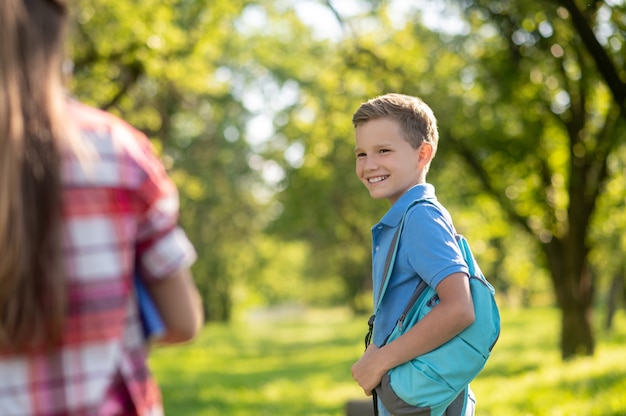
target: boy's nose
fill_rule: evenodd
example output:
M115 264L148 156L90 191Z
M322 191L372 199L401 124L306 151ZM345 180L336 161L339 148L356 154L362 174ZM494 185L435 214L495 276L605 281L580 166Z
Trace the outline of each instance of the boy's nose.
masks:
M367 158L366 159L364 165L364 169L368 171L372 171L377 169L378 167L378 165L375 159L376 158L369 157Z

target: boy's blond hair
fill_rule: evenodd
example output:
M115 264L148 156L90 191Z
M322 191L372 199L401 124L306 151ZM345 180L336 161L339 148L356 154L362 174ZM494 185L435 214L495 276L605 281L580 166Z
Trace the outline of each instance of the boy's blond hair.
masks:
M386 118L393 120L397 122L406 141L416 150L423 142L429 143L433 148L433 157L437 149L438 137L437 121L431 108L423 101L417 97L394 93L390 93L372 99L362 104L353 116L352 121L355 128L371 120Z

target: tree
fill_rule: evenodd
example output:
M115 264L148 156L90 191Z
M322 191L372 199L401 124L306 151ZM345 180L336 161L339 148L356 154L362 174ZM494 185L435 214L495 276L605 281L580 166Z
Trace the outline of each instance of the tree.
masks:
M557 303L562 312L561 347L563 359L580 354L593 354L595 345L591 318L595 279L590 270L591 230L596 206L606 184L619 171L607 163L624 140L622 109L617 101L621 97L618 66L598 67L622 60L622 12L619 6L597 2L582 22L606 36L603 42L591 42L572 3L565 3L567 8L554 3L483 1L452 2L463 5L469 30L460 29L452 33L428 33L419 23L419 9L405 19L406 24L399 29L389 22L386 5L376 3L366 11L371 30L355 30L355 20L345 19L344 26L353 28L340 47L344 65L330 63L336 73L351 75L338 100L355 102L357 95L368 97L384 91L399 91L423 96L439 114L442 137L454 144L448 147L474 172L474 176L513 224L531 235L543 254L541 262L548 269ZM322 120L331 120L340 105L327 103L324 98L310 99L328 111L328 115L320 114ZM310 98L317 92L323 98L325 89L307 84ZM316 163L333 160L339 139L329 153ZM585 50L600 45L605 54ZM306 169L298 169L291 177L306 175ZM328 214L327 210L320 209L316 215ZM340 235L326 235L342 241ZM344 125L336 122L333 131ZM292 206L288 195L284 203ZM320 188L332 195L332 189Z
M111 0L79 1L70 47L74 70L70 85L73 94L82 100L119 115L144 132L151 138L179 189L181 202L181 223L198 251L198 260L193 267L194 275L203 296L207 319L212 320L229 320L232 307L232 287L255 268L254 238L261 230L266 206L258 201L251 190L266 185L248 162L254 152L245 140L243 127L251 114L236 95L237 81L226 67L222 68L225 49L237 56L235 46L242 45L229 29L247 1L209 2L202 0L180 0L131 2Z
M333 37L317 36L289 2L269 1L149 0L138 4L113 0L82 2L73 44L75 75L72 89L79 97L120 114L149 134L164 156L181 191L182 221L201 254L196 269L210 318L227 319L230 314L233 286L264 264L254 249L269 239L272 251L284 240L291 249L303 241L311 249L305 274L321 286L342 283L336 302L348 300L359 309L359 297L370 289L370 226L385 212L386 203L373 203L354 175L352 114L363 100L392 90L423 97L439 117L442 145L429 177L437 183L439 196L452 204L461 227L474 227L493 268L500 268L501 287L514 282L502 269L533 276L547 268L558 306L563 311L561 345L563 358L594 353L594 340L591 315L598 268L591 266L608 234L598 225L623 194L613 185L624 164L624 4L596 0L585 7L573 0L528 1L449 0L445 18L453 24L427 27L422 20L423 3L354 1L355 9L341 9L339 2L308 2L324 9L344 32ZM524 250L524 255L512 262L505 253L513 247ZM519 230L529 235L536 246L523 248ZM540 261L521 261L536 254ZM537 288L536 278L527 284Z
M593 355L592 304L595 282L589 266L590 228L598 199L610 175L608 158L625 138L623 132L623 84L612 61L623 61L619 52L609 59L611 37L620 43L618 31L614 26L603 47L592 30L610 22L618 23L619 8L597 1L584 17L573 2L567 1L538 5L532 2L518 3L477 1L464 3L475 35L467 37L469 42L490 42L490 48L479 52L476 78L486 80L482 85L492 96L481 104L482 110L491 105L488 116L496 121L492 129L484 129L484 137L490 141L466 146L459 133L452 133L464 158L511 219L535 236L545 255L558 305L562 312L561 348L563 359L579 354ZM523 138L529 145L507 150L506 141ZM531 171L512 170L521 161ZM511 122L521 126L523 131L511 132Z

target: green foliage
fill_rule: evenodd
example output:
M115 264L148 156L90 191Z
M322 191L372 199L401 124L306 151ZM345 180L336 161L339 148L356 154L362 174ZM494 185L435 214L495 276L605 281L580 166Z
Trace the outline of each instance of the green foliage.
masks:
M626 369L621 358L626 352L624 345L626 338L626 316L621 313L619 326L614 333L601 333L598 354L594 357L580 358L562 362L558 348L558 335L553 329L557 324L559 312L554 309L536 308L531 309L506 310L503 314L503 332L486 367L472 387L478 398L478 414L485 415L597 415L620 415L626 412L626 397L623 393L626 389Z
M243 6L241 2L213 2L210 8L205 0L131 3L101 0L96 2L81 2L71 48L75 69L70 85L74 94L80 99L119 115L144 132L153 140L180 191L182 224L200 254L193 271L205 302L206 316L211 320L230 319L233 286L257 266L250 240L264 227L268 214L267 202L257 199L265 184L248 161L253 152L243 136L249 111L234 97L235 81L227 68L218 71L223 50L235 42L224 29L224 24L235 19Z
M350 368L363 351L362 339L366 325L367 316L354 317L343 309L303 312L259 320L255 319L231 325L209 324L196 342L187 345L154 349L150 363L163 391L166 414L203 416L219 414L238 415L344 415L346 401L366 398L351 377ZM478 398L477 414L521 416L531 415L614 416L626 414L626 364L623 359L626 349L626 314L622 311L616 318L615 331L609 334L601 334L597 356L562 362L557 344L558 335L554 330L558 320L558 310L551 308L503 309L502 314L502 334L485 369L471 385Z
M563 247L589 248L597 288L603 289L607 278L624 267L619 260L624 247L623 190L623 117L612 99L615 95L595 63L561 2L482 0L446 3L446 22L456 22L443 28L421 18L436 1L421 9L403 2L357 1L354 8L341 9L337 2L315 2L344 31L333 37L318 36L291 2L275 0L249 1L166 0L160 1L79 0L69 51L76 68L69 86L76 97L120 115L150 136L181 192L181 222L200 254L193 271L204 298L209 320L227 320L251 307L284 303L348 304L358 311L370 309L370 228L388 208L385 201L372 201L354 174L352 114L363 100L392 90L424 97L439 118L441 142L429 176L460 230L467 236L488 276L511 304L547 304L558 298L551 292L560 286L549 269L573 269L562 263L585 255L558 253L551 262L547 254L548 243L560 240ZM582 9L588 21L596 22L598 38L620 75L624 76L624 6L617 3L596 2ZM584 205L581 218L571 214ZM588 224L584 215L592 213L593 222Z

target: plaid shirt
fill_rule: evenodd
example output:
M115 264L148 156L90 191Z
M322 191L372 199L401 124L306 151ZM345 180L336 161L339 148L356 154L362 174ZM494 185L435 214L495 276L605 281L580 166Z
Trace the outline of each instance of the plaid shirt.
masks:
M83 142L91 152L92 159L84 169L70 152L64 155L63 165L64 201L63 246L68 286L68 312L62 346L53 352L13 356L0 353L0 416L118 415L159 415L163 414L160 392L147 366L147 349L141 330L132 278L136 263L144 279L151 280L163 278L178 269L192 264L196 254L185 234L177 225L179 205L177 191L144 135L114 116L75 102L69 102L70 115L78 122Z

